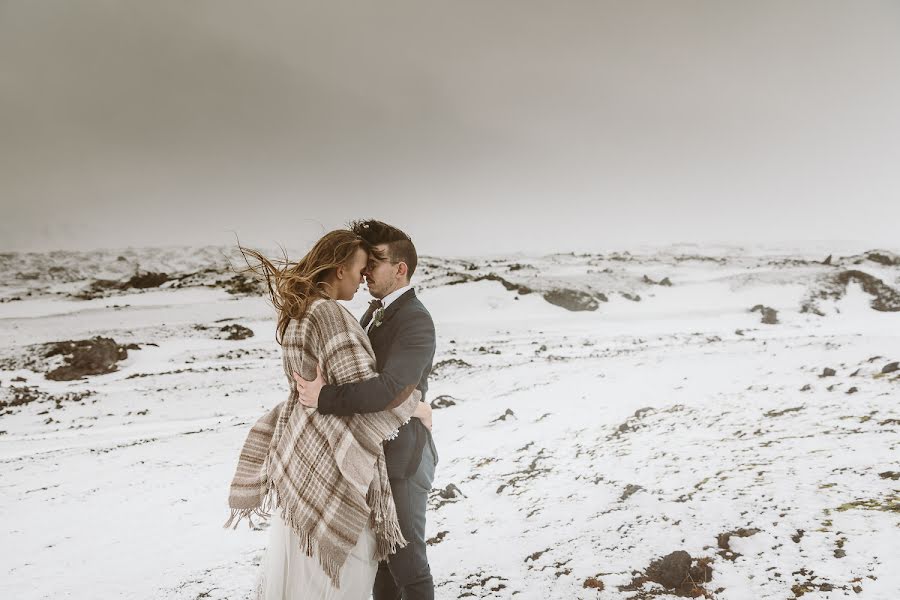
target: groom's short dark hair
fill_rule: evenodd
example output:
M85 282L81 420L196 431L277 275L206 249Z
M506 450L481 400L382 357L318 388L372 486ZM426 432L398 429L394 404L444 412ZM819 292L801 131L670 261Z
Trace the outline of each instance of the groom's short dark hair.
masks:
M407 266L408 272L408 279L412 277L417 265L417 253L411 238L401 230L397 228L380 221L371 219L369 220L358 220L350 223L349 228L373 246L384 244L388 247L388 256L378 256L379 259L387 259L394 263L404 262Z

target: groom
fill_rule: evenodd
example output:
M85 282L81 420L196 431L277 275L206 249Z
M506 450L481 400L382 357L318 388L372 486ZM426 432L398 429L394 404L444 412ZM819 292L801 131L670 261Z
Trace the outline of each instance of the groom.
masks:
M375 355L379 376L365 381L338 386L325 384L320 374L315 381L308 382L296 375L300 401L324 414L347 415L385 410L397 397L404 397L415 388L421 390L424 402L436 347L434 326L430 314L416 296L409 282L417 266L417 252L409 236L397 228L375 220L352 222L351 229L375 247L365 277L373 300L360 322L368 334ZM386 464L401 529L408 544L379 564L373 591L374 600L432 600L434 596L433 580L427 558L425 540L426 506L438 458L430 430L418 419L412 419L400 429L398 437L384 443Z

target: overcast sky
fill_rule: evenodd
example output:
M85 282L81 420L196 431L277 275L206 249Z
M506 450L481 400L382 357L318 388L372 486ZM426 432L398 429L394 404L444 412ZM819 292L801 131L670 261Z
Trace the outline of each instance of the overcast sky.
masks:
M301 247L353 218L374 216L406 228L423 254L582 250L635 243L852 239L883 245L897 239L900 202L900 2L751 1L569 2L485 1L417 2L184 1L0 0L0 250L231 243L235 232L249 245Z

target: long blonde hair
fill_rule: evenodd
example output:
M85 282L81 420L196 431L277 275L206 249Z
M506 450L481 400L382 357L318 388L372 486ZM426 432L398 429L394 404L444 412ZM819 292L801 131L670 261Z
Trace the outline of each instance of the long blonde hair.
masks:
M340 229L332 231L323 236L302 259L295 263L289 261L286 254L283 260L271 260L259 252L242 246L238 246L248 266L241 272L252 273L266 281L269 296L278 313L276 340L280 345L291 319L301 319L314 299L328 297L321 286L329 274L338 267L349 263L359 248L371 253L371 246L366 240L349 230ZM252 258L257 264L251 263Z

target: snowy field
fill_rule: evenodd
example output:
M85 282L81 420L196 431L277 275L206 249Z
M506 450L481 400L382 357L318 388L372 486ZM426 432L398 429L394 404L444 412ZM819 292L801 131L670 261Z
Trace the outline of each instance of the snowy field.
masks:
M677 247L616 253L422 260L416 278L438 330L438 352L430 389L439 462L429 513L430 557L438 598L669 598L689 596L734 600L855 598L893 600L900 598L900 375L891 365L900 359L900 256L863 247L831 252L825 246L789 248ZM270 305L232 275L220 251L205 248L109 252L0 255L0 557L0 599L243 599L252 587L267 539L266 528L225 530L227 488L249 425L288 394ZM64 355L47 357L47 343L108 337L124 349L112 372L71 380L49 380L45 374L66 365ZM653 580L651 562L678 551L689 553L694 575L670 589ZM370 297L362 290L348 307L359 316ZM156 281L132 277L147 273L165 274Z

